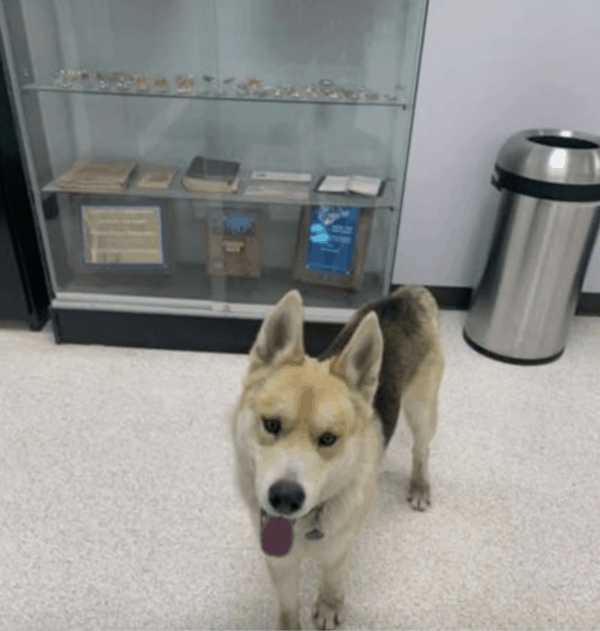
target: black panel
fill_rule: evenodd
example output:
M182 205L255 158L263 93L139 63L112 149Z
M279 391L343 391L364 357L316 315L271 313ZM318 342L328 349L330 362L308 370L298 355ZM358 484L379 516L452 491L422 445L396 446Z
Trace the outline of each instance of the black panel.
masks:
M428 286L428 289L432 292L441 308L447 310L468 310L473 290L468 287ZM600 294L594 293L580 293L576 310L576 315L581 315L600 316Z
M168 349L175 350L195 350L234 353L248 353L258 332L261 322L257 320L243 319L209 318L186 316L61 309L51 309L56 342L112 345ZM309 354L316 355L322 353L341 329L343 325L326 323L305 323L305 345Z
M472 292L472 288L466 287L428 286L428 288L433 294L441 308L449 310L467 310L470 303Z
M47 319L48 295L41 254L37 237L35 222L22 162L4 74L0 73L0 251L0 317L25 319L33 329L40 329Z
M576 315L588 316L600 316L600 294L596 293L581 293L577 304Z
M27 320L29 314L27 302L23 287L16 256L13 245L11 233L9 229L6 212L6 203L2 195L0 199L0 319Z

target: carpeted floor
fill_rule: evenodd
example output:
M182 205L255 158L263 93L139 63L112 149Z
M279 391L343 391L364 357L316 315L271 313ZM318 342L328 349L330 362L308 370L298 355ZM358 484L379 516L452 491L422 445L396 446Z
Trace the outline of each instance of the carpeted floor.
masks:
M246 360L241 356L117 348L55 345L49 329L39 333L0 326L0 630L14 631L158 629L259 629L276 627L276 602L249 520L233 486L227 414L237 395ZM443 339L448 363L441 393L440 426L432 446L431 467L435 503L429 513L415 514L404 500L409 466L409 439L404 423L389 447L378 505L355 546L344 629L600 629L600 318L576 318L564 357L552 365L519 368L480 357L461 340L464 312L443 312ZM315 596L315 570L309 564L301 595L303 624L310 629L309 608Z

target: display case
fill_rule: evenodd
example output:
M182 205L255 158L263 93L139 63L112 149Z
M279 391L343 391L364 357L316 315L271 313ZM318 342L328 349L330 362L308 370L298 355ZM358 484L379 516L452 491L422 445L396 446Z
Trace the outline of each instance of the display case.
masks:
M254 329L270 305L292 286L302 290L308 323L344 323L356 307L387 292L391 282L427 4L425 0L158 0L2 0L1 23L5 72L10 86L52 293L51 310L58 340L111 342L110 328L127 321L131 344L141 327L154 328L149 344L162 346L161 334L190 325L206 332L201 346L211 347L217 321L223 331ZM118 343L129 342L123 330Z

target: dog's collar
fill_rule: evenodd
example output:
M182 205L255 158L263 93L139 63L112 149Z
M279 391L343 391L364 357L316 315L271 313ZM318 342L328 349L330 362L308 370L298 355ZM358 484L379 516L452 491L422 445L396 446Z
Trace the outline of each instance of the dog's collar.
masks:
M322 514L324 507L324 502L310 511L306 516L308 520L308 527L304 537L310 541L314 541L322 539L324 535L321 522ZM260 510L260 516L262 528L264 531L264 528L271 517L262 507ZM293 526L297 519L292 519L288 520Z
M321 520L321 515L325 504L321 504L313 509L307 516L308 518L308 528L304 538L310 541L315 541L324 537L324 533L322 529Z

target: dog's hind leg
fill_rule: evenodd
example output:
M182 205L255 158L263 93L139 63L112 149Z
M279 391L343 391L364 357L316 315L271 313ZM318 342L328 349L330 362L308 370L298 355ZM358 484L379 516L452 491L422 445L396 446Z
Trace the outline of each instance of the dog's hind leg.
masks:
M299 612L299 594L300 562L297 560L289 561L284 558L266 556L266 560L269 573L277 594L279 607L279 629L300 629Z
M438 401L438 392L443 370L443 355L440 347L436 344L428 354L416 374L407 386L402 395L402 405L414 439L413 448L413 460L408 499L414 509L424 511L430 504L430 486L428 474L429 443L434 434L437 423Z
M325 559L322 564L323 570L322 582L317 601L313 609L313 618L317 629L336 629L342 621L342 609L344 601L344 588L350 564L350 553L348 547L336 559Z

